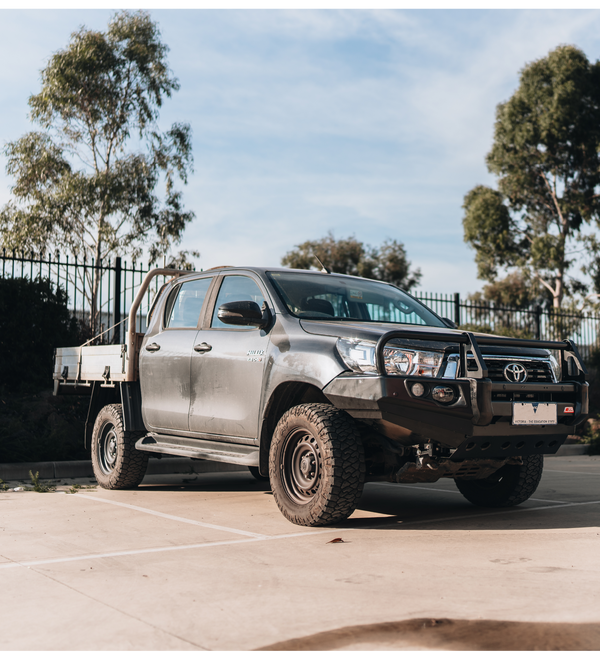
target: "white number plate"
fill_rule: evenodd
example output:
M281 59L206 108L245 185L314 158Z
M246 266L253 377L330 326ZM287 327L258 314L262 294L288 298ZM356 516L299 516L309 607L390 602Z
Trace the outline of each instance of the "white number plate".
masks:
M553 425L557 424L557 405L553 403L513 403L513 416L512 425Z

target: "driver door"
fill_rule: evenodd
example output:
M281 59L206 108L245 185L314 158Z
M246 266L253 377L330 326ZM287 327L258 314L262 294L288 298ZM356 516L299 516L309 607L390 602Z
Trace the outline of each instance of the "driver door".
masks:
M192 353L191 366L189 425L190 431L202 434L215 434L215 438L228 437L235 439L255 439L258 435L259 412L261 407L262 382L269 344L269 336L264 330L253 327L227 325L217 318L218 307L223 303L237 301L254 301L261 307L265 299L265 293L258 281L251 276L232 274L223 278L212 312L211 325L197 333L195 350L201 345L203 351Z

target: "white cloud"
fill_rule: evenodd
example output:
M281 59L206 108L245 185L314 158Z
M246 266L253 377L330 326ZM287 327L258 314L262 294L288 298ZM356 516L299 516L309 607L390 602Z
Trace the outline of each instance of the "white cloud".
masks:
M445 292L473 292L478 286L472 252L462 243L462 196L477 183L492 183L483 160L491 145L495 106L509 97L518 83L518 71L527 63L562 43L578 43L592 60L600 57L599 11L321 11L152 11L170 48L170 65L183 84L180 92L164 104L162 125L181 119L193 124L196 171L184 192L187 205L197 211L197 222L187 230L184 248L200 249L204 268L226 262L277 265L282 255L300 241L321 237L331 228L339 238L352 234L373 245L388 237L403 240L412 262L424 271L423 288ZM67 44L69 33L83 23L102 30L112 12L10 12L0 28L0 51L4 61L16 62L0 72L5 93L0 118L0 142L11 141L30 128L25 118L27 96L39 89L38 71L51 52ZM0 204L8 199L8 180L0 175Z
M281 9L267 11L261 10L245 12L234 12L232 22L243 34L253 33L271 37L275 35L289 39L303 41L338 41L358 37L383 40L408 30L417 23L410 13L387 10L341 9Z

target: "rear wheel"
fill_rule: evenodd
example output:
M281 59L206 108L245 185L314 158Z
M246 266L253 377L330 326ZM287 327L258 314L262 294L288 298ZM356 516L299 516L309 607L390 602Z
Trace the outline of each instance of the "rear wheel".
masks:
M91 450L92 464L95 477L101 487L108 489L124 489L133 488L139 485L145 476L148 461L149 453L136 450L135 444L138 439L144 436L144 432L126 432L124 428L121 405L113 404L104 407L97 416L93 429Z
M530 455L522 458L523 465L506 465L487 478L478 480L456 479L456 485L465 498L477 506L490 507L511 507L524 502L535 492L541 479L543 468L543 455Z
M336 523L348 517L355 509L363 490L365 472L363 448L359 432L352 418L345 412L325 404L302 404L291 409L283 416L276 427L271 445L269 465L271 488L279 509L288 520L299 525L316 526Z

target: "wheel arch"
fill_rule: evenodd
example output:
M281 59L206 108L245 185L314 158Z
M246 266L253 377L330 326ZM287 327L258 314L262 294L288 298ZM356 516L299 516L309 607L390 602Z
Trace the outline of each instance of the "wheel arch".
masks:
M94 381L92 387L84 431L84 448L90 448L94 424L97 416L104 407L111 404L122 404L124 427L126 431L146 431L141 414L141 391L139 381L129 382L121 382L119 386L102 386L100 381Z
M286 411L299 404L317 402L332 404L319 388L315 385L297 381L288 381L278 385L271 395L265 408L261 425L259 439L259 471L261 475L268 476L269 454L273 433L277 424Z

